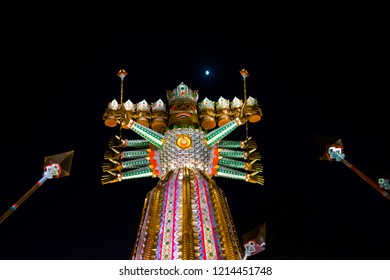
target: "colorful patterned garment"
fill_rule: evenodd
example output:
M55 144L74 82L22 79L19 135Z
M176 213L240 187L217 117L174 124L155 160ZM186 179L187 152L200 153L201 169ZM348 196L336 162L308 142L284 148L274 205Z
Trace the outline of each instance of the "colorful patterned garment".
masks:
M223 192L207 174L212 174L218 161L217 148L214 146L210 148L205 145L203 131L188 128L182 129L169 130L165 135L166 141L161 149L157 149L150 152L154 170L158 176L164 178L149 193L146 199L138 235L131 258L136 259L164 259L168 260L181 259L241 259L243 255L242 248L238 239L225 197ZM193 144L187 148L180 148L176 143L184 134Z

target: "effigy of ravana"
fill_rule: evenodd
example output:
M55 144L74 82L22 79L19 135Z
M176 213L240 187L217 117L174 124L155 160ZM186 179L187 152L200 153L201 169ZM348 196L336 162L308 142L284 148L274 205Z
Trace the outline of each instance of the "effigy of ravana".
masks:
M198 91L190 89L183 81L175 89L166 91L168 106L160 99L150 105L144 100L135 104L130 101L118 103L115 99L110 103L103 116L106 125L112 127L118 124L124 129L131 130L143 139L129 140L118 136L109 143L110 151L105 152L105 159L109 162L103 165L103 184L119 182L136 178L153 177L158 178L158 182L146 195L137 235L131 254L130 260L239 260L244 258L243 248L237 234L225 194L212 177L221 177L245 181L251 183L264 184L264 178L257 173L262 172L262 165L256 162L261 159L255 142L249 136L244 141L223 139L233 131L244 124L257 122L263 117L256 98L248 97L243 101L235 97L231 102L221 96L216 103L206 98L198 104ZM127 73L122 69L117 75L123 79ZM243 68L244 83L247 72Z

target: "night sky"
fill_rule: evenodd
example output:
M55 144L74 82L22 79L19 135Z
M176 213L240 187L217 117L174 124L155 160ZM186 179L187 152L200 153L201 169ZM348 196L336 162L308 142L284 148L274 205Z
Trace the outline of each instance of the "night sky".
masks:
M71 176L48 180L6 220L0 226L0 259L53 260L128 260L137 231L145 195L158 181L154 178L129 180L113 184L101 185L103 154L108 150L108 140L119 134L119 129L105 126L102 117L109 101L120 99L120 79L116 75L121 68L129 72L124 81L124 100L155 102L160 98L166 103L166 90L172 90L182 82L199 92L199 101L206 97L215 101L221 96L227 99L243 98L243 79L239 72L243 68L248 69L247 95L257 98L263 113L262 121L248 126L248 133L257 143L264 168L265 186L215 177L215 181L225 191L239 236L266 222L266 250L248 259L390 259L390 202L344 163L319 160L325 151L325 146L341 138L347 160L376 183L378 178L390 178L388 51L387 32L388 18L382 7L328 8L305 10L298 6L275 9L255 9L244 5L220 10L197 11L187 8L163 12L136 7L121 7L87 9L56 8L50 11L10 10L2 20L2 146L2 160L0 192L0 215L4 212L42 178L44 157L74 150ZM230 140L245 140L245 125L226 138ZM123 138L140 139L133 131L123 131Z

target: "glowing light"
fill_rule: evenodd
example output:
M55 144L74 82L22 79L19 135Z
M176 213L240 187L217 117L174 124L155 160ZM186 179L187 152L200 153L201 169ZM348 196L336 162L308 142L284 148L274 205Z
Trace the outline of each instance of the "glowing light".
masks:
M205 73L207 76L211 73L207 70L206 69Z

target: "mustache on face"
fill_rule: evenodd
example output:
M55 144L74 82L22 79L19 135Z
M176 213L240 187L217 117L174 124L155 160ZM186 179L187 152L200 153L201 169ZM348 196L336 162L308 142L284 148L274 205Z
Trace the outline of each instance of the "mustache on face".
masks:
M182 116L190 117L191 115L188 113L183 113L185 112L176 114L177 119L178 118Z

